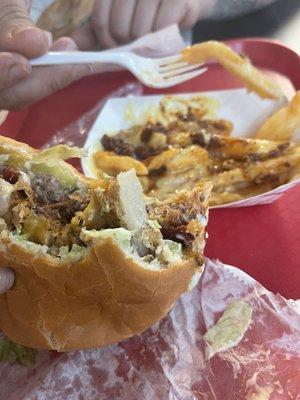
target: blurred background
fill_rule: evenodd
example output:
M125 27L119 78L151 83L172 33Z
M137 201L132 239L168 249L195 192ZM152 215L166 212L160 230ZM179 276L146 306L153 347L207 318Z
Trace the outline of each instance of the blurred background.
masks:
M210 39L226 39L246 37L268 37L272 39L280 40L284 43L300 53L300 0L280 0L260 10L244 16L230 20L222 21L200 21L193 31L193 42L197 42ZM32 20L36 21L43 10L51 4L54 0L39 0L32 2L31 13ZM190 44L191 40L191 32L185 32L185 38ZM241 2L249 2L252 0L238 0Z
M200 21L194 29L193 34L193 41L196 42L211 39L227 39L241 37L268 37L272 39L280 40L284 43L300 53L300 0L280 0L275 3L256 12L232 20L222 21Z

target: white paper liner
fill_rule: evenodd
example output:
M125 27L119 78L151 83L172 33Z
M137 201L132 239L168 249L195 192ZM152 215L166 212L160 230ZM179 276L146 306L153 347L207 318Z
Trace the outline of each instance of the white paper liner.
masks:
M248 93L246 89L234 89L232 90L215 91L202 93L191 93L175 95L181 97L187 97L194 96L199 94L213 98L219 102L220 106L217 117L227 119L235 124L232 134L233 137L250 137L255 133L265 120L282 106L282 102L270 100L263 100L253 93ZM163 96L158 96L144 96L128 98L116 98L109 99L99 114L93 126L89 131L85 146L89 148L91 152L101 149L100 139L104 134L108 134L112 135L123 129L129 129L134 123L126 118L126 111L130 101L137 115L143 115L145 109L157 105ZM272 203L285 193L288 190L299 183L300 179L296 180L280 186L275 189L262 194L238 201L217 206L210 208L225 208L242 207ZM96 175L92 160L84 159L82 162L82 167L85 174L91 177L95 177Z
M142 335L134 337L122 343L101 349L61 354L44 352L40 352L38 364L35 368L28 369L18 366L1 365L0 370L0 399L11 400L33 399L38 400L76 399L103 400L150 400L154 399L175 400L254 400L263 399L278 400L297 399L300 392L300 316L296 310L295 302L291 303L279 295L272 294L256 281L240 270L217 261L208 261L205 270L197 287L180 298L169 315ZM207 346L203 339L205 332L214 325L231 302L237 299L245 300L252 310L252 321L241 341L235 346L214 355L211 359L207 359Z

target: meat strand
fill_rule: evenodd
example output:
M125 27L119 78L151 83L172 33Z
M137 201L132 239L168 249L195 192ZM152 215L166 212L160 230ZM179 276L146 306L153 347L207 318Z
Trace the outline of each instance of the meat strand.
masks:
M70 193L70 188L64 188L55 177L42 173L37 173L31 180L32 187L35 193L35 198L37 205L37 210L49 218L56 220L62 220L62 222L70 222L75 213L79 211L83 211L89 203L90 199L88 195L80 192L76 192Z
M35 199L38 205L42 206L65 201L68 199L68 194L69 190L63 187L58 180L54 177L50 175L43 173L36 173L31 180L31 184L33 189L35 193Z
M188 247L194 239L193 235L189 234L191 233L186 232L186 226L180 226L176 227L172 226L167 226L162 227L161 231L164 239L168 239L182 244L183 246Z
M119 155L123 155L132 157L136 158L135 155L135 150L134 146L126 142L122 138L118 137L111 137L107 135L104 135L101 140L101 143L103 147L106 151L112 151Z
M4 166L1 172L2 175L4 180L12 184L15 184L18 180L20 174L19 173L16 169L10 166Z

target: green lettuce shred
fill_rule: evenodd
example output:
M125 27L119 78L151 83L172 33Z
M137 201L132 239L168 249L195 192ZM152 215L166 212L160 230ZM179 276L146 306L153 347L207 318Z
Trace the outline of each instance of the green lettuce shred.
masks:
M30 367L34 365L36 360L37 350L29 348L19 344L13 342L6 337L2 337L0 340L0 363L4 362L8 362L11 364L18 364L22 366Z

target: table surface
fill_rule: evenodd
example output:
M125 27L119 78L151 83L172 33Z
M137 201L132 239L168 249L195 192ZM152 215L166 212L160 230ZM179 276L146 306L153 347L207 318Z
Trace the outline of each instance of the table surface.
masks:
M209 21L202 21L198 23L194 30L193 40L196 42L211 39L228 39L242 37L267 37L279 40L291 47L299 53L300 53L300 0L280 0L273 4L260 10L233 20L213 22Z

